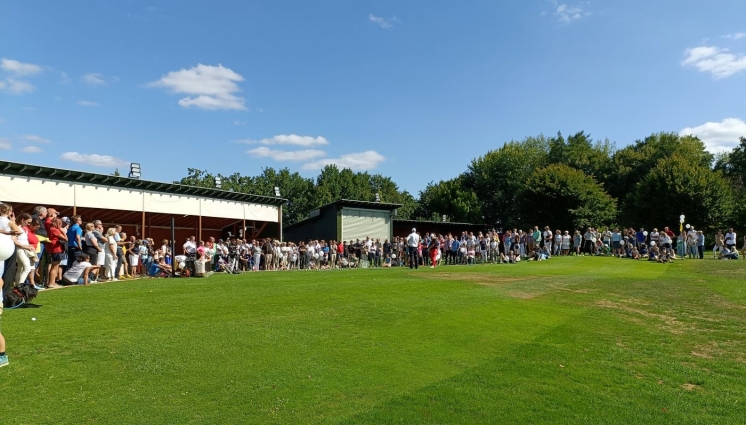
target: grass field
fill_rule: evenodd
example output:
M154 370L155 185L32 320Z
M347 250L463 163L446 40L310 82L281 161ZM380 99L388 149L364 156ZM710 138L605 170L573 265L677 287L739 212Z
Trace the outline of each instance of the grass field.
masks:
M746 424L746 261L689 261L666 265L608 258L571 257L540 263L441 268L312 272L260 273L202 279L142 280L42 292L36 301L42 308L6 311L1 319L11 364L0 370L0 424L242 424L251 423L482 424L486 423L557 424L597 423L614 424Z

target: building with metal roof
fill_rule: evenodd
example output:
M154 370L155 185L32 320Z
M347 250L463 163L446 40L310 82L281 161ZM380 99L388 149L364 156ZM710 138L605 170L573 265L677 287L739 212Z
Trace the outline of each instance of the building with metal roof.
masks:
M77 171L4 161L0 161L0 201L13 205L16 211L32 210L36 204L55 208L63 215L70 216L78 214L86 221L97 219L106 224L120 224L128 234L140 237L151 237L157 240L170 238L170 219L175 217L178 242L189 236L205 239L210 236L218 238L226 236L227 232L249 238L264 237L282 237L282 205L288 201L283 198L241 193L224 190L150 181L133 178Z
M349 241L368 237L382 240L391 239L393 234L393 218L401 204L341 199L311 211L308 218L285 227L284 232L285 239L291 241L324 240Z

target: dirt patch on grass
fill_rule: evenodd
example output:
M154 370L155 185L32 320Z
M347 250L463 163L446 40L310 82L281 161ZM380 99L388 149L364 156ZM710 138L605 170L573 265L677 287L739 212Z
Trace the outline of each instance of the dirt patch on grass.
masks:
M477 284L481 286L496 287L515 282L530 279L530 277L524 277L520 278L512 277L505 277L501 276L477 273L466 273L462 274L456 273L440 273L427 274L427 277L439 280L459 281L463 281Z
M683 324L674 317L662 314L653 313L642 309L619 303L607 300L600 300L595 304L601 307L615 309L645 317L659 320L663 322L663 328L668 331L675 334L682 334L684 331Z
M542 294L536 294L524 292L517 291L513 291L508 294L510 296L515 298L526 299L532 299Z
M701 389L701 388L699 385L689 382L687 383L686 383L681 386L684 390L689 391L693 391Z

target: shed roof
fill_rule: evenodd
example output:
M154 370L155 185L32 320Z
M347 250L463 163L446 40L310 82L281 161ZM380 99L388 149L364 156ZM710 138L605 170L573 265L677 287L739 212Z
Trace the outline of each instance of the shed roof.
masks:
M88 183L115 187L184 195L188 195L250 203L255 203L275 206L285 204L288 200L283 198L235 192L212 188L207 188L170 183L164 183L130 178L126 177L92 173L56 168L4 161L0 160L0 174L12 175L22 177L43 178L71 182Z

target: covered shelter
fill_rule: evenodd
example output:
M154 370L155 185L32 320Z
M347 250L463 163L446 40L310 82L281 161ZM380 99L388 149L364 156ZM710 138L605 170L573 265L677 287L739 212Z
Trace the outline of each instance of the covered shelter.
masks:
M286 240L297 242L303 240L328 240L345 241L369 238L383 240L392 238L393 232L393 218L401 204L396 204L366 201L341 199L311 211L308 218L285 227L284 234Z
M284 198L263 196L216 189L149 181L125 177L69 170L4 161L0 161L0 201L11 204L16 212L31 212L36 205L55 208L64 216L81 215L84 221L101 220L105 227L121 225L126 233L140 238L151 237L158 243L164 239L171 239L171 218L175 219L175 239L178 247L187 237L194 236L201 241L209 237L224 238L230 235L251 239L259 237L282 238L282 205L286 203Z
M475 233L482 232L486 232L494 228L486 224L464 223L440 221L418 220L395 219L393 224L394 230L394 236L405 237L411 233L412 228L416 228L420 234L429 233L434 233L444 235L450 233L455 236L461 234L461 232L471 232Z

